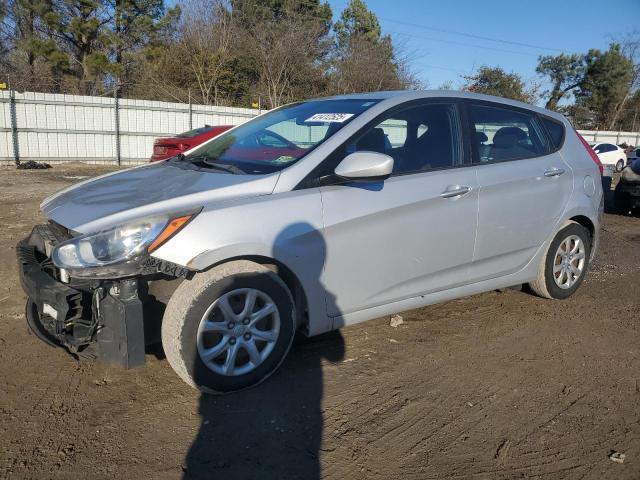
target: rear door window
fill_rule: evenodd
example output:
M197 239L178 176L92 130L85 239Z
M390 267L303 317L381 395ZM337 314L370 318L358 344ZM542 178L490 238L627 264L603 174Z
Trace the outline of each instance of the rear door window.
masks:
M472 140L477 153L476 157L481 163L507 161L536 157L548 154L550 150L541 126L538 122L537 117L534 113L527 113L523 111L495 106L472 104L470 108L470 114L473 127Z

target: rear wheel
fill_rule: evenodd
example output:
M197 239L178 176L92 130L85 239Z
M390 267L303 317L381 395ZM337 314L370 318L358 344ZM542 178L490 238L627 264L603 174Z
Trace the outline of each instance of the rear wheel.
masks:
M621 172L623 169L625 165L625 164L624 160L621 159L617 162L616 167L616 172Z
M552 299L564 299L572 295L580 286L588 269L591 246L591 237L587 229L577 223L571 223L559 231L551 242L543 259L540 264L537 279L529 284L530 288L539 296Z
M168 361L179 376L189 384L207 393L226 393L243 389L260 383L273 373L283 361L291 345L295 331L295 318L294 303L287 287L277 275L261 265L246 261L234 261L195 276L192 280L183 282L176 290L168 303L162 326L162 341Z

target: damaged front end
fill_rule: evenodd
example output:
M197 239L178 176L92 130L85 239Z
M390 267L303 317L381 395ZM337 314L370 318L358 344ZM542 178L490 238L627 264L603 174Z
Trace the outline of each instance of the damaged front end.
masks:
M621 176L614 193L614 203L618 209L626 212L636 209L640 209L640 159L639 158L623 169Z
M57 246L75 239L70 231L53 222L34 227L30 235L19 243L16 248L21 284L28 297L26 309L27 322L32 331L42 340L51 345L63 347L78 359L95 359L128 368L144 365L145 357L145 347L158 342L162 313L164 305L150 290L153 284L175 281L190 275L190 270L146 255L137 256L135 271L130 270L126 276L114 278L105 277L93 278L76 276L52 262L52 255Z

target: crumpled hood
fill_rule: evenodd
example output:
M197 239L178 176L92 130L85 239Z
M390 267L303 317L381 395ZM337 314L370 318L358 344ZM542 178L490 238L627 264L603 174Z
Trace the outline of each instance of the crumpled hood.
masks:
M133 219L160 214L169 214L183 212L191 209L208 206L214 201L226 201L237 198L270 194L275 187L279 174L263 175L258 176L221 173L214 170L199 170L166 162L162 162L116 172L85 181L63 190L44 200L40 208L48 218L72 230L82 233L86 233L110 227Z

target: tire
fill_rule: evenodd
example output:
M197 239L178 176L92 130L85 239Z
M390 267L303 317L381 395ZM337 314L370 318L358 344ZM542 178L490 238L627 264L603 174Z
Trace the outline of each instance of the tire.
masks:
M621 172L624 168L625 164L624 160L620 159L616 164L616 172Z
M197 274L192 279L182 282L171 297L164 315L162 326L162 343L167 359L174 370L185 382L205 393L222 394L233 392L257 385L270 376L282 363L291 346L296 328L296 319L294 303L291 293L280 277L263 266L249 261L241 260L231 262ZM251 304L248 300L252 294L255 299ZM219 350L219 355L208 357ZM249 312L240 316L241 310ZM254 325L254 318L261 318ZM260 317L261 312L269 312ZM262 337L271 339L262 341Z
M589 259L591 251L591 237L589 231L578 223L571 222L560 230L550 243L538 269L537 279L528 284L532 291L541 297L551 299L564 299L570 297L580 286L583 281L589 266ZM565 260L557 254L562 243L569 250L579 243L574 240L568 244L563 243L569 239L579 239L582 243L582 250L574 253L574 259L569 262L569 257ZM554 266L562 269L565 261L569 263L564 271L554 273ZM580 268L580 274L576 275L569 265ZM563 283L562 288L557 282Z

